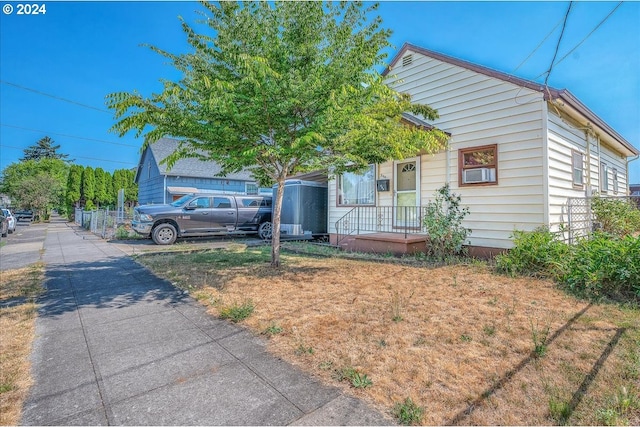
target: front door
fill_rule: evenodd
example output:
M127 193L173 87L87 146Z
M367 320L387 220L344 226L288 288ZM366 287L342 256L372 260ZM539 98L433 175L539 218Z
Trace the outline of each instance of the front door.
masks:
M419 226L418 222L419 188L420 167L419 158L414 158L395 162L394 175L395 190L394 193L395 217L395 225L399 227L414 227Z

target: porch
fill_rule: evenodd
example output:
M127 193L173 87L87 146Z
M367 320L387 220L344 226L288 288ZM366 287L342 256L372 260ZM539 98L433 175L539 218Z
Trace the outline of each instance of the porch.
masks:
M360 206L353 208L335 223L335 233L330 233L330 243L344 250L371 253L389 253L397 256L425 252L428 236L422 221L426 212L426 207L420 206Z

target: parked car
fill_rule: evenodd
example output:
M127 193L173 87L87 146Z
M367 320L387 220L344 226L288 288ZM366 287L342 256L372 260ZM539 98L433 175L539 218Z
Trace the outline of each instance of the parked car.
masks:
M8 233L8 218L4 215L5 214L0 212L0 236L3 237L7 237Z
M16 223L17 221L15 217L9 209L3 208L2 209L2 214L8 218L8 233L12 233L15 231L16 227Z
M29 210L17 210L14 212L14 216L15 216L17 221L27 220L28 221L32 221L34 217L33 211Z
M143 205L135 208L132 227L137 233L147 237L151 237L157 245L172 245L178 237L241 234L257 234L264 239L270 239L272 231L272 196L262 196L236 195L207 193L195 194L191 193L184 196L168 205Z

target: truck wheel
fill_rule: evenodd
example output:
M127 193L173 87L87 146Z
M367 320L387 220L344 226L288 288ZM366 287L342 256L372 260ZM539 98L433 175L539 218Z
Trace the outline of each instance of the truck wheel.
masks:
M176 229L172 224L168 223L162 223L154 228L152 234L152 238L155 243L159 245L170 245L175 242L177 237L177 233Z
M269 240L272 238L272 234L273 226L271 222L265 222L261 224L260 223L258 230L258 235L261 239L265 240Z

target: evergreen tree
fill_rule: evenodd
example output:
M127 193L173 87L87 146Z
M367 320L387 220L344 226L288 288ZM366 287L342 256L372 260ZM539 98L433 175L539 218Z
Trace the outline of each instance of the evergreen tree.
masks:
M81 188L82 198L84 201L84 207L87 209L93 209L95 206L94 198L95 200L95 174L93 168L87 167L83 170L82 177L82 181Z
M82 175L84 168L79 165L71 165L69 172L66 189L66 197L65 197L67 206L71 209L78 207L80 202L81 196L81 191Z
M35 144L23 150L25 156L19 161L38 160L46 158L65 160L68 158L68 154L61 154L56 151L60 148L60 145L54 145L54 141L46 135Z
M99 167L94 170L95 184L95 188L94 199L98 207L108 203L108 195L106 185L106 177L105 179L106 172L101 168Z

